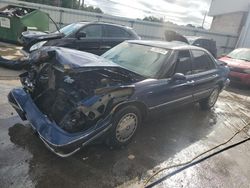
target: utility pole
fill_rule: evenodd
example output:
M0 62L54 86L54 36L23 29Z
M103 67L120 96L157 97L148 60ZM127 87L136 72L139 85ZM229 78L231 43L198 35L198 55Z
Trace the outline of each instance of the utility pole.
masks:
M204 16L202 24L202 28L204 28L205 20L207 15L207 11L206 11Z

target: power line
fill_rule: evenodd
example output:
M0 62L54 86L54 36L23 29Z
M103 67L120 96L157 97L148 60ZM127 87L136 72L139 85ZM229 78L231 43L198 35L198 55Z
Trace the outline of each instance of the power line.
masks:
M102 0L100 1L109 2L115 4L116 4L126 7L141 11L148 14L156 14L164 16L165 16L169 15L166 13L161 12L163 11L153 10L148 10L140 8L139 8L125 4L125 3L116 2L111 0ZM110 6L102 5L102 6L107 8L111 8Z
M129 8L141 11L146 14L151 15L157 15L163 17L165 21L170 20L168 21L172 21L176 23L178 23L179 22L175 19L175 16L168 15L170 14L165 12L153 9L151 10L140 8L129 5L125 3L118 2L111 0L97 0L106 3L104 2L109 3L107 2L114 4ZM112 11L116 13L112 15L121 15L118 9L111 7L113 6L109 6L102 4L101 3L100 9L101 7L111 9L112 9ZM205 19L203 25L206 23L208 23ZM200 18L201 22L203 19L204 18ZM180 22L182 21L180 17ZM88 5L92 5L90 4L88 3ZM183 14L178 14L181 15Z

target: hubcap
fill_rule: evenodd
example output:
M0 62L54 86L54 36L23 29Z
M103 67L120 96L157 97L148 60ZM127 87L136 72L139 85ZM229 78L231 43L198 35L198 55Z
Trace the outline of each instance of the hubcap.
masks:
M132 113L127 113L129 114L124 115L120 120L117 125L116 130L116 137L119 142L125 142L129 140L133 135L137 127L138 122L138 118L137 118L136 114Z
M218 89L215 89L211 94L209 98L209 106L213 106L217 100L219 93Z

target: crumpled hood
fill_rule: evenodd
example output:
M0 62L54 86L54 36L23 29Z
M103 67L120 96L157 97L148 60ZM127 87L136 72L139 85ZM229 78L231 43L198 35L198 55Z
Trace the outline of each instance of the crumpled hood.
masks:
M235 59L227 57L223 57L218 60L225 62L226 63L228 63L226 64L230 67L235 67L243 69L250 69L250 62L248 61Z
M39 31L26 31L22 33L21 40L20 42L25 46L37 43L37 42L50 40L55 39L59 39L64 37L64 34L62 33L47 33Z
M35 63L45 61L49 58L54 58L55 60L55 64L59 65L60 66L65 70L89 67L93 68L94 67L113 67L122 68L122 67L102 57L89 53L71 49L60 47L53 47L47 46L49 47L43 47L40 49L31 53L30 56L30 60Z

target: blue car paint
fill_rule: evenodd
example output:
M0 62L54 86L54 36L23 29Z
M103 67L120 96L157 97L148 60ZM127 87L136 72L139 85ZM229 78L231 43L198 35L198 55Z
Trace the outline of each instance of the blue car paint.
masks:
M26 117L29 121L35 131L37 131L39 135L46 143L52 147L63 147L72 143L80 140L82 144L83 144L89 140L94 136L103 131L107 131L104 129L111 126L111 114L103 120L98 122L95 126L88 130L83 132L73 133L69 133L63 130L54 122L53 122L37 108L29 94L21 88L11 90L10 94L18 103L20 109L24 112Z
M216 70L211 70L211 77L204 79L202 74L188 77L187 80L182 80L174 81L170 78L162 79L146 79L136 80L134 83L134 93L124 101L119 104L134 102L141 103L147 110L151 110L160 107L173 103L175 105L183 104L199 100L194 97L193 91L208 90L206 95L209 95L213 88L218 84L226 85L228 82L227 75L230 70L226 67L222 67L218 66ZM32 126L38 133L47 146L58 155L63 157L71 154L78 150L82 146L83 146L102 134L104 134L112 125L112 112L105 119L101 120L94 126L90 129L86 131L75 133L69 133L61 129L56 123L52 121L40 111L34 103L30 95L23 89L20 88L18 89L14 89L9 93L9 98L13 98L18 105L20 110L24 113L27 119L31 122ZM53 48L56 52L56 58L65 69L65 70L80 69L84 70L98 67L105 68L115 68L120 69L123 71L129 71L103 58L90 54L62 48ZM86 106L90 106L99 100L100 96L96 95L81 102ZM63 152L64 148L69 146L73 147L71 151ZM10 100L9 100L14 107L16 105ZM190 82L194 79L196 83ZM83 61L78 61L80 57Z

